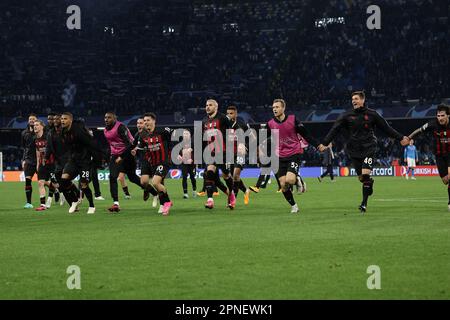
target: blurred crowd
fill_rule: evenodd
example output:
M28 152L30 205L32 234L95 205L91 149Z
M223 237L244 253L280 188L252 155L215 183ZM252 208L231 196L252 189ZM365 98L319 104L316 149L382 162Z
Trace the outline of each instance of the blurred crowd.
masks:
M260 1L253 0L201 1L169 1L151 2L140 0L91 2L79 1L82 13L81 30L69 31L66 27L68 1L29 2L23 3L4 1L0 2L0 74L0 110L3 117L23 116L32 111L43 113L52 110L71 110L81 116L101 114L110 109L121 115L138 114L147 109L166 114L202 108L206 97L215 97L224 105L231 102L250 113L258 113L258 107L269 105L274 97L283 96L293 108L331 108L349 104L348 92L365 87L370 102L384 105L420 98L427 102L438 102L449 94L448 73L448 42L446 14L436 0L381 0L377 2L382 11L381 30L368 30L366 25L368 1L334 0L328 2L296 0ZM333 23L321 25L316 22L333 16Z

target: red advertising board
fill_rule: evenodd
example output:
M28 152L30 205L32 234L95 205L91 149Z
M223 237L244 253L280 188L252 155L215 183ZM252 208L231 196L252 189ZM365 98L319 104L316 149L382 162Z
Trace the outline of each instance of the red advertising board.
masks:
M415 175L418 176L439 176L438 170L436 166L416 166L415 171ZM395 169L395 176L400 176L405 175L407 168L406 166L396 166Z

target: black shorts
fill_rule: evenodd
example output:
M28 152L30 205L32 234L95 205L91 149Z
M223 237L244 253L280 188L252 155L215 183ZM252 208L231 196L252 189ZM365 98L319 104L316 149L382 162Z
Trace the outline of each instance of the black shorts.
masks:
M118 156L112 156L109 164L110 176L114 177L118 177L119 173L123 173L127 174L131 173L135 173L136 169L136 163L134 157L126 157L118 164L114 163Z
M227 163L223 164L218 164L212 163L214 164L205 164L205 173L207 170L208 166L212 165L214 166L224 174L227 175L231 174L230 173L232 164Z
M436 156L436 163L440 177L442 178L448 175L448 169L450 166L450 155L446 155L444 156Z
M148 175L152 177L156 175L165 178L169 171L169 165L167 164L161 164L154 166L153 166L147 161L142 162L141 175Z
M375 158L374 158L373 154L371 155L367 155L366 157L362 158L351 158L352 164L358 176L362 174L362 169L367 169L372 170L375 162Z
M42 164L39 168L38 173L37 171L38 180L50 181L51 179L54 183L56 181L55 176L55 166L53 165L48 165L42 166Z
M36 172L36 168L37 164L29 161L25 160L24 168L23 169L25 177L33 177Z
M70 179L73 179L79 175L80 175L80 181L87 182L88 184L91 180L91 169L92 165L91 162L76 162L73 160L69 160L65 165L63 170L63 174L68 174L70 177Z
M299 170L301 161L300 156L300 154L296 154L289 157L283 158L279 158L279 168L277 173L276 174L279 178L285 176L286 176L287 172L289 172L293 173L297 175Z
M183 177L187 177L189 174L191 178L196 176L196 165L194 164L183 164L181 165L182 175Z
M245 156L240 156L236 155L235 157L234 164L232 166L232 172L234 172L234 168L238 168L242 171L244 167L245 161Z

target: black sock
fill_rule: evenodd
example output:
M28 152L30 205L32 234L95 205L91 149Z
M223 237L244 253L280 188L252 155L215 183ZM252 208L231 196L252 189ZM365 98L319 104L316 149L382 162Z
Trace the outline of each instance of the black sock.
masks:
M289 189L287 191L283 191L283 194L288 203L292 206L296 204L296 203L293 196L292 192L289 187Z
M270 179L270 174L267 175L266 174L262 186L261 184L261 188L266 188L268 183Z
M450 205L450 183L448 186L448 196L449 200L448 204Z
M229 177L224 179L228 189L231 194L231 191L233 191L233 187L234 183L233 184L233 179L230 175Z
M51 198L52 198L55 192L55 188L50 184L49 188L49 192L48 197Z
M233 189L235 196L237 196L239 191L240 181L234 181L233 184Z
M278 185L278 189L281 189L281 185L279 179L277 175L275 175L276 180Z
M160 202L161 205L165 205L163 204L170 201L170 200L167 192L160 192L158 193Z
M267 176L263 175L260 174L257 181L255 186L258 188L260 188L264 181L265 181L265 177Z
M212 198L213 196L215 183L214 180L205 180L205 188L207 195L208 198Z
M59 202L60 198L60 193L58 189L56 189L54 194L54 198L56 202Z
M45 196L41 197L43 196L40 196L40 203L41 205L45 205Z
M126 196L130 196L128 189L128 186L126 186L122 188L124 193Z
M32 180L27 178L26 178L25 183L25 190L27 202L31 204L32 192Z
M88 185L86 188L82 188L83 193L86 197L87 198L89 203L89 207L94 207L94 204L92 191L89 187Z
M241 191L246 192L247 190L247 189L242 179L241 179L239 184L239 188Z
M158 194L158 192L153 186L149 185L149 191L152 196L157 196Z
M363 206L367 206L368 198L370 196L372 187L372 182L369 175L362 175L362 191L363 197L362 204Z

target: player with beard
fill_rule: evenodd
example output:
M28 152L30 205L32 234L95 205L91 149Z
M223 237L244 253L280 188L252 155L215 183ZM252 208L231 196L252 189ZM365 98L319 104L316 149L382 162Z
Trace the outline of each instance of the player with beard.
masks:
M232 124L229 118L225 115L218 112L218 104L216 100L212 99L207 99L205 110L207 115L203 121L202 126L202 133L204 138L206 138L206 144L204 150L207 148L213 158L218 157L219 159L219 164L213 159L204 159L206 164L205 183L205 187L208 198L204 208L212 209L214 206L213 194L217 171L221 170L228 189L227 206L230 209L234 209L236 200L233 188L233 180L228 167L224 164L226 151L226 130L231 128Z
M127 175L129 180L140 187L144 188L141 184L140 178L136 174L136 162L134 157L131 153L134 139L129 130L124 124L117 120L117 118L114 112L107 112L104 119L106 127L104 130L104 134L110 148L111 155L109 163L110 179L109 178L111 196L113 200L113 205L108 210L111 212L119 212L120 208L118 198L118 186L117 181L120 174Z

